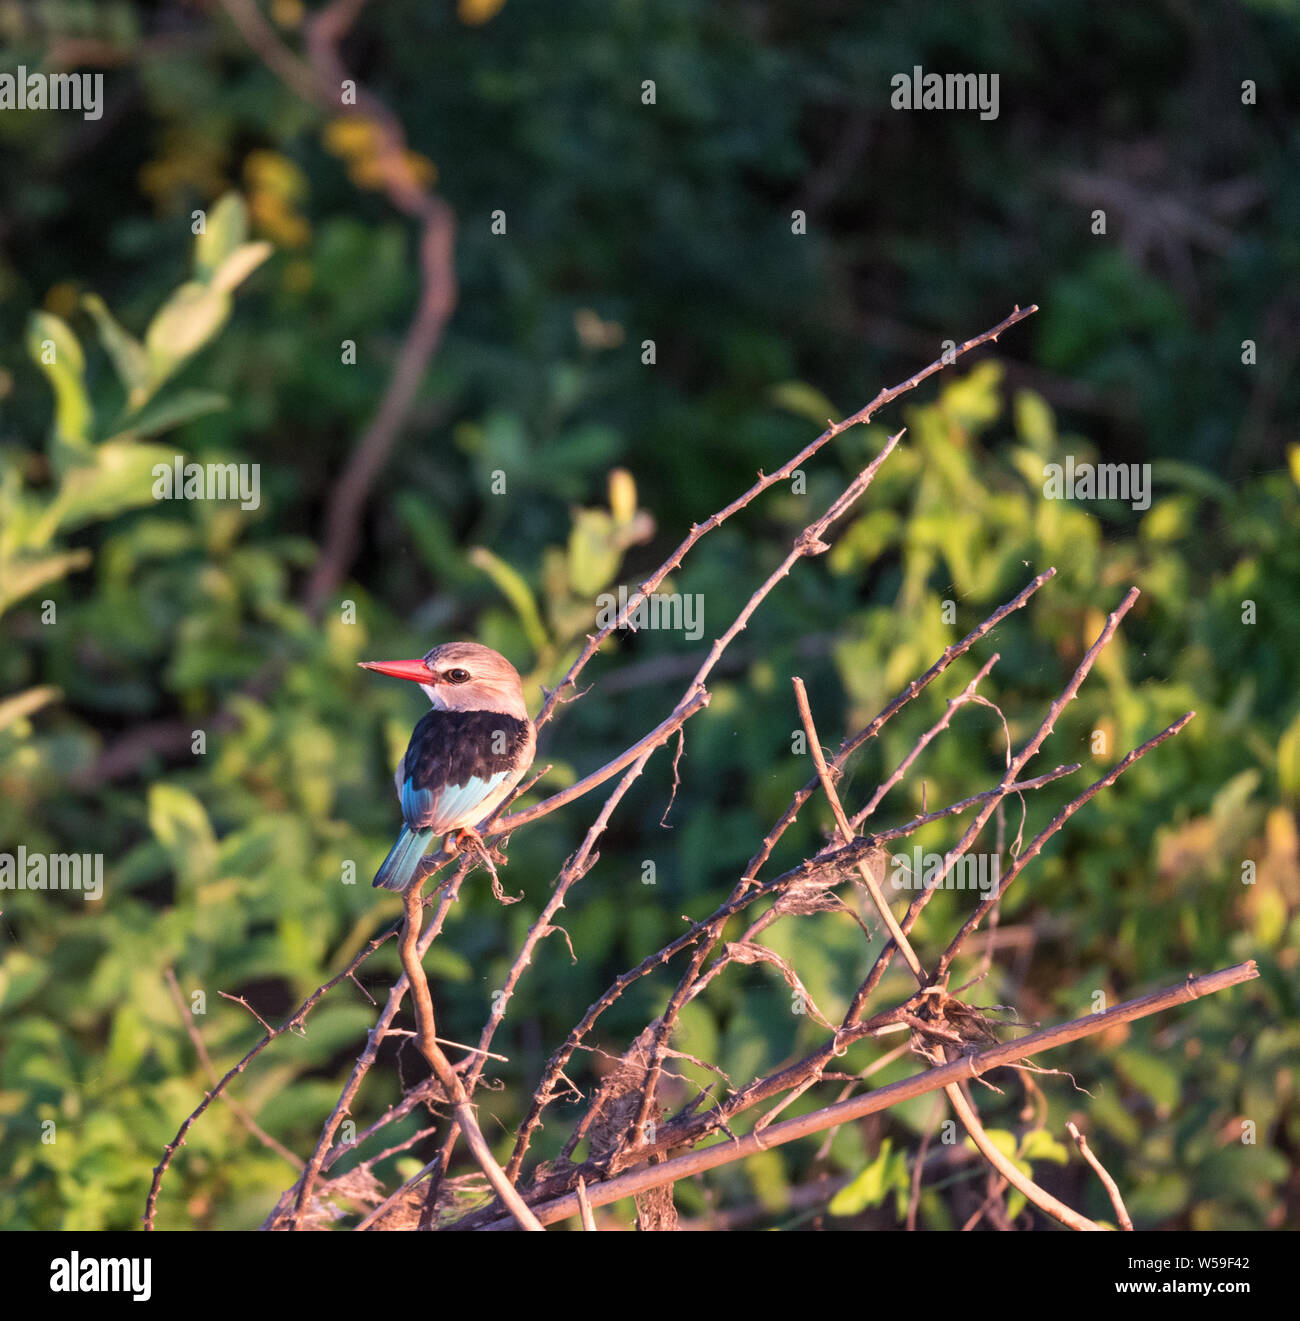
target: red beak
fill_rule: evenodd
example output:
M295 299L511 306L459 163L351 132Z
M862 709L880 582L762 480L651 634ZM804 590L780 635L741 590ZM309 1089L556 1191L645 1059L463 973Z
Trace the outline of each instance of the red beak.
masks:
M359 662L359 667L423 684L432 684L437 682L436 678L426 667L422 659L373 662Z

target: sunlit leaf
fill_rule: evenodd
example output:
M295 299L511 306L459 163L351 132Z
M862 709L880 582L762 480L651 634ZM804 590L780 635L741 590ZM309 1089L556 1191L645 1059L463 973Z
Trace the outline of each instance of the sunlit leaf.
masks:
M84 356L78 339L69 326L59 318L43 311L36 311L29 316L26 343L29 355L47 377L55 393L54 435L57 453L67 458L90 449L94 418L93 409L84 383Z
M129 406L135 407L147 397L151 373L149 359L144 346L119 324L102 299L97 294L86 294L81 302L95 321L101 341L110 357L127 393Z
M110 517L127 509L153 503L154 468L160 464L171 465L175 457L174 451L151 445L140 445L127 440L107 441L95 449L93 463L70 469L46 515L60 530L70 530L95 519Z
M549 644L547 634L532 593L524 579L509 565L486 548L476 547L469 552L469 559L487 574L510 602L523 625L534 651L540 653L546 650Z
M182 361L196 352L216 334L231 313L231 298L228 292L202 283L191 281L180 286L164 304L150 323L145 337L154 378L162 379L171 374Z
M191 793L174 785L156 782L149 788L148 805L148 820L152 832L167 851L181 876L190 881L202 881L212 874L217 855L216 839L206 811L200 801Z
M71 572L88 566L92 558L89 550L79 549L72 551L37 557L12 559L0 564L0 611L48 583L59 580Z
M31 688L25 691L0 700L0 730L4 729L61 697L61 690L56 687L45 685Z
M195 237L195 279L201 282L208 283L217 271L246 240L248 231L247 206L239 193L231 191L224 194L210 209L205 220L204 232Z
M872 1207L881 1205L887 1195L907 1174L905 1156L900 1152L896 1157L892 1153L892 1139L885 1138L875 1159L848 1184L837 1192L829 1204L831 1214L837 1216L854 1216Z
M1279 783L1282 790L1292 801L1300 799L1300 715L1297 715L1279 738L1277 749L1277 770Z
M274 250L269 242L257 241L241 245L224 260L211 277L210 285L213 289L230 293L273 254Z
M608 513L599 509L579 509L575 513L568 544L568 565L570 582L574 592L583 597L593 596L610 583L617 572L622 557L615 538L613 521Z

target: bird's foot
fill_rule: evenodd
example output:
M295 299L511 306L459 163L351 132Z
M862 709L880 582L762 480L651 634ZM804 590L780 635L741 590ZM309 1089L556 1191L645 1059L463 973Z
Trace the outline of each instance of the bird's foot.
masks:
M484 864L491 875L493 894L502 905L517 903L524 897L522 893L518 896L510 897L505 894L496 871L495 863L505 864L506 858L500 849L487 844L474 828L464 827L448 837L447 843L456 854L467 850L476 855Z
M486 842L475 828L464 827L450 833L446 838L445 845L449 854L453 857L468 849L490 863L505 865L507 859L505 854L497 847Z

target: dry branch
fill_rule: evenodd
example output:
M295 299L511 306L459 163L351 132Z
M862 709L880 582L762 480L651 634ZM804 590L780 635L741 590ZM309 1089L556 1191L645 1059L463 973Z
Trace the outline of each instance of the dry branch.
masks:
M592 1206L604 1205L663 1184L718 1167L839 1124L866 1117L898 1103L937 1090L952 1082L980 1077L998 1067L1017 1064L1043 1052L1098 1033L1118 1024L1134 1021L1258 977L1253 959L1126 1002L1110 1010L1087 1016L975 1054L870 1093L767 1128L761 1135L720 1142L710 1147L598 1183L587 1180L587 1196ZM578 1214L578 1197L574 1194L531 1205L534 1213L544 1225ZM477 1222L477 1217L465 1219L457 1228L513 1228L508 1218ZM671 1136L654 1145L654 1151L672 1143Z

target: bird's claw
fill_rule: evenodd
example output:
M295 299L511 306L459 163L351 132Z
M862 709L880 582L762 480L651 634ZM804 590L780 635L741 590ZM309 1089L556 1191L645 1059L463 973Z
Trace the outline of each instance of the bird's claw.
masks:
M447 837L446 844L451 855L455 857L467 849L477 854L489 863L504 865L508 859L498 846L487 844L475 829L466 827L456 831Z
M493 893L501 904L511 904L520 901L524 896L509 897L505 894L496 871L495 863L504 865L507 859L500 848L487 844L477 832L471 828L463 828L447 838L446 843L455 854L468 850L479 857L487 869L491 877Z

